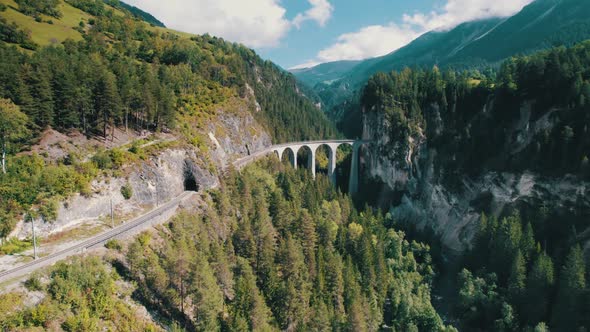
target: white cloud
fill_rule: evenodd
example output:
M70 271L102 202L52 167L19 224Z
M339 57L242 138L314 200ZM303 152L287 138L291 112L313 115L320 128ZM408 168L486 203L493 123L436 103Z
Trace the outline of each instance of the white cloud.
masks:
M311 68L316 66L322 63L319 61L311 61L309 62L303 63L289 68L287 69L292 70L302 69Z
M367 26L356 32L344 34L338 37L336 43L318 53L317 58L322 62L342 60L358 60L387 54L407 44L418 36L418 32L408 27L401 27L391 22L390 24L385 26L379 25Z
M494 17L508 17L518 12L525 6L534 0L448 0L440 13L434 11L427 14L419 13L411 15L405 14L402 19L406 23L414 25L424 30L450 29L464 22Z
M304 13L299 13L293 20L293 24L299 29L301 25L304 21L312 20L318 23L322 28L331 17L334 7L326 0L308 0L312 7Z
M169 27L174 29L197 34L203 34L208 33L235 42L239 42L253 48L272 47L278 46L281 40L289 31L291 24L285 17L286 10L280 4L279 0L168 0L127 0L128 3L138 7L154 15Z
M452 28L464 22L494 17L507 17L516 13L534 0L448 0L441 10L428 13L403 14L403 24L399 25L392 22L387 25L375 25L365 27L357 31L340 35L332 45L320 51L315 58L309 60L304 64L295 67L303 69L306 64L310 64L344 60L356 60L370 58L384 55L403 47L417 37L428 31Z

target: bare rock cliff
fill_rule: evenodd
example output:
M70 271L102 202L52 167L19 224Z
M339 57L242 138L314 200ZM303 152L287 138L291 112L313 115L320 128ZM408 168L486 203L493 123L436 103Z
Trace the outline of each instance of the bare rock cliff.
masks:
M57 219L52 222L36 223L38 234L42 237L76 227L83 223L110 223L110 213L111 199L116 216L127 219L140 214L179 195L186 190L196 190L215 188L219 183L219 174L234 160L271 145L271 139L262 126L258 124L246 107L228 111L220 110L215 121L211 121L203 134L208 140L206 148L201 149L186 143L181 143L172 148L165 149L147 159L124 167L119 177L99 177L92 182L92 195L88 197L77 194L60 203ZM31 237L31 227L21 221L12 234L20 238ZM132 197L126 200L121 193L122 186L131 186Z
M458 152L441 151L428 143L444 130L438 108L434 106L429 110L428 129L420 128L416 133L401 140L396 137L392 124L380 112L364 112L364 139L374 141L364 154L364 169L368 176L384 184L381 201L386 203L394 219L415 224L422 228L432 228L441 238L444 245L453 251L462 251L469 248L478 229L481 214L500 216L508 214L516 209L531 212L522 217L533 219L536 212L543 208L558 212L564 218L579 217L580 213L590 215L590 184L573 175L547 176L528 171L515 172L508 170L484 169L476 175L465 174L457 176L442 160L453 160ZM519 119L505 131L508 143L502 153L517 154L531 144L533 136L543 130L558 125L551 114L559 110L554 110L535 120L531 120L530 105L522 105ZM480 113L484 114L494 105L490 101Z

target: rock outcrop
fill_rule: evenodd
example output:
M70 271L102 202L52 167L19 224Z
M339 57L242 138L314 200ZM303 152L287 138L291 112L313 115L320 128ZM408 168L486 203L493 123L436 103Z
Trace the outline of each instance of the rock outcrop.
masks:
M444 245L453 251L462 251L469 247L478 229L481 214L500 216L510 214L516 209L530 212L524 217L530 219L541 207L557 212L565 218L574 217L582 212L590 216L590 184L573 175L557 176L548 176L525 170L516 172L508 169L484 168L475 175L457 174L445 164L444 160L453 160L457 152L443 151L431 146L430 141L440 135L444 129L438 108L434 104L428 112L427 129L422 128L402 141L392 136L392 125L381 112L364 112L364 130L363 139L372 140L370 148L366 149L364 160L365 172L372 178L384 184L385 190L382 198L394 219L414 223L420 228L429 227L439 234ZM550 129L558 124L552 114L560 110L552 110L540 117L532 120L530 104L521 106L520 116L506 131L506 145L501 153L509 156L518 154L533 142L533 137L543 130ZM483 116L494 107L492 99L479 114ZM386 196L396 196L395 200Z
M203 150L189 144L181 143L172 148L163 149L148 159L125 166L122 171L123 176L113 177L100 177L92 182L92 195L87 197L77 194L60 203L56 221L35 224L40 236L45 236L75 227L83 222L109 222L111 199L116 216L130 217L165 202L187 190L211 189L218 186L221 172L234 160L271 145L271 139L262 126L257 123L248 109L240 108L229 111L219 110L216 121L211 121L206 129L209 133L208 137L207 148ZM22 238L31 237L31 227L21 221L11 235ZM121 193L122 186L130 186L132 195L128 200Z

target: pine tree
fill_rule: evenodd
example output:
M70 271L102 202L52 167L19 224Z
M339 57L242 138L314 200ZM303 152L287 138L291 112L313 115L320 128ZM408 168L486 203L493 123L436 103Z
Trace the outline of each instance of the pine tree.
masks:
M219 329L220 324L219 317L223 310L223 295L216 281L213 271L210 266L205 257L201 254L197 252L195 256L195 261L192 267L193 274L192 276L190 292L194 309L195 324L198 331L214 331Z
M521 296L524 289L525 289L526 269L525 261L523 255L519 249L513 259L508 285L508 289L510 294L513 298L517 298Z
M25 65L21 67L19 72L14 83L15 87L14 96L14 102L21 108L22 112L26 114L31 118L32 122L35 122L34 113L34 102L33 98L31 94L31 87L26 80L32 69L31 69L29 65Z
M326 331L324 332L332 331L331 318L332 318L327 306L321 299L315 299L313 305L310 310L310 321L306 327L307 330L312 331Z
M496 234L492 240L491 256L491 260L493 271L497 273L501 282L505 282L509 279L510 270L505 268L506 262L505 263L506 257L514 257L514 253L521 247L522 229L520 217L516 216L513 216L508 218L504 218L500 223L496 232Z
M214 270L218 283L225 297L231 299L234 297L234 277L232 269L232 264L230 260L232 260L234 251L230 241L228 241L226 246L216 241L211 243L211 265Z
M180 308L182 315L186 314L185 309L185 304L188 291L190 264L190 254L188 246L184 239L180 237L179 241L174 242L172 245L168 245L164 253L169 264L167 271L169 271L171 287L169 287L169 292L175 292L173 301L176 303L180 301Z
M343 317L345 313L344 290L344 281L342 272L344 267L342 262L341 255L332 251L326 252L326 282L327 292L329 296L329 302L335 313L335 318L339 318Z
M307 271L301 246L289 235L282 245L280 258L283 284L279 299L275 304L279 306L277 316L283 329L294 330L305 325L309 316L310 290Z
M586 286L585 273L585 265L583 252L580 246L576 245L571 250L565 261L560 273L557 297L552 321L554 326L561 330L568 331L572 331L579 327L580 320L582 319L581 314L583 312L582 303L582 296Z
M109 71L103 68L99 73L94 93L95 98L94 102L94 106L98 123L100 124L100 127L95 129L101 129L104 138L107 138L107 130L109 126L114 129L115 120L120 118L121 103L117 88L115 76Z
M231 315L231 319L235 321L231 324L237 329L239 325L239 317L243 317L244 320L248 322L247 328L252 331L271 331L272 329L270 320L271 314L270 310L266 305L256 285L256 279L246 259L238 258L235 274L237 278L236 283L236 294L232 304Z
M42 128L53 125L54 115L54 104L52 87L50 81L50 75L48 71L43 69L37 69L29 79L31 80L27 82L31 87L31 92L33 100L33 113L32 117L37 125Z
M524 317L529 324L533 325L537 323L548 319L547 314L548 315L551 292L554 282L554 267L551 259L547 254L543 252L536 258L528 275L527 280L527 285L526 298L528 303L534 303L534 305L527 305L523 306Z
M376 279L374 254L372 242L372 235L368 232L364 232L360 241L358 248L358 261L363 263L359 264L362 280L362 285L363 289L367 294L373 291L376 286Z
M291 229L293 222L293 216L290 208L288 202L284 198L281 190L277 189L272 192L270 197L269 204L269 209L270 215L277 230L280 234L284 236Z
M532 225L530 222L524 227L520 248L525 261L529 261L531 257L535 250L536 245Z
M301 232L303 247L303 251L305 255L306 264L308 268L308 272L311 279L315 278L316 274L316 259L315 255L317 243L317 235L314 222L310 214L307 209L304 209L301 214L299 222L301 226Z
M0 99L0 119L3 119L0 122L0 147L2 151L2 157L1 161L2 167L2 172L6 175L6 156L11 145L24 138L28 135L28 130L26 126L28 121L27 116L21 112L19 107L15 105L12 101L5 99Z
M254 214L252 222L252 230L256 248L255 252L254 267L259 284L265 292L270 292L275 286L276 281L274 269L275 252L277 245L276 241L277 233L271 221L268 211L268 204L261 189L257 187L253 189L253 199L258 203L254 207Z
M77 113L76 104L79 102L76 98L75 89L76 91L76 85L74 82L74 77L68 72L62 72L54 79L55 99L56 108L55 113L55 125L59 128L79 128L80 124L79 119L79 114Z
M233 236L233 245L236 249L236 253L237 255L254 261L256 257L256 253L257 249L256 242L252 230L250 219L245 216L244 215L242 219L238 224L238 228L235 232Z

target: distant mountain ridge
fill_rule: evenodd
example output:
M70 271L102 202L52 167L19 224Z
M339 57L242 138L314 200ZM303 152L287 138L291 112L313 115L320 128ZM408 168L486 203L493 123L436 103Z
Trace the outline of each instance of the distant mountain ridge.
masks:
M503 60L513 55L528 54L557 45L571 45L590 38L590 1L570 0L537 0L525 7L517 14L508 18L493 18L463 23L448 31L434 31L426 33L404 47L387 55L362 61L355 65L347 71L340 72L340 77L335 77L337 72L329 71L333 68L345 68L350 63L342 61L324 64L308 69L292 71L300 80L309 85L314 86L320 95L330 95L330 101L323 103L328 107L336 105L343 101L364 84L375 73L402 69L406 67L430 67L435 65L460 69L482 68L499 64ZM331 90L341 92L327 93L327 87ZM334 93L338 94L340 98L334 98Z
M160 27L166 27L164 24L151 14L148 13L136 7L120 1L119 4L121 7L127 10L131 13L136 17L141 19L152 25Z
M324 63L310 68L293 69L289 71L297 76L301 80L307 84L313 86L318 83L325 82L329 82L340 78L346 73L362 62L363 61L348 61L340 61Z

